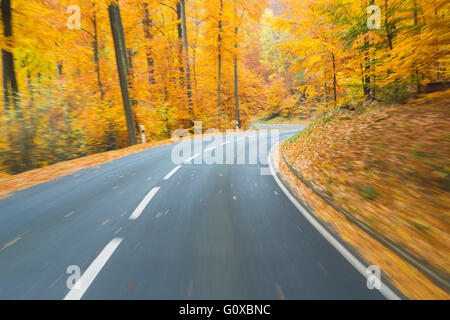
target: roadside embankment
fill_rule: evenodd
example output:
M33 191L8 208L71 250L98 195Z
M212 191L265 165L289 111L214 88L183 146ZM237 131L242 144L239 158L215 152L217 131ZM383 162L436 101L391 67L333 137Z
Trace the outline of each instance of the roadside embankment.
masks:
M448 284L450 265L450 111L450 98L440 97L394 106L373 106L368 110L338 111L318 119L307 128L281 145L282 159L280 166L283 178L293 192L326 225L351 246L367 263L379 265L384 276L408 297L416 299L449 299Z

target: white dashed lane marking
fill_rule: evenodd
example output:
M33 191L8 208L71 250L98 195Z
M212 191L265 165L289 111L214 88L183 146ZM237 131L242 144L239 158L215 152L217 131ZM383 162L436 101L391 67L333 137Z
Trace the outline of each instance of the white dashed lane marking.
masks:
M142 200L139 204L138 206L130 216L129 219L132 220L136 220L141 214L145 208L160 188L158 187L154 187Z
M176 174L174 173L182 167L180 165L176 167L164 177L164 180L168 180L173 174Z
M185 163L190 161L199 156L201 154L197 154L191 157L186 160L185 159Z
M73 211L69 213L64 216L66 218L76 213Z
M218 148L215 146L208 148L204 150L205 152L208 151Z
M97 257L91 264L74 286L68 293L63 300L80 300L89 287L103 267L112 255L119 245L123 239L121 238L114 238L107 244Z

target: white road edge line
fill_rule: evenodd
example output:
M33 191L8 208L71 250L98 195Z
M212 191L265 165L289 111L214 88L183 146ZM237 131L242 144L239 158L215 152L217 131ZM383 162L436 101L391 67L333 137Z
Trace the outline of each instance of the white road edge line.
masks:
M176 167L163 178L164 180L168 180L177 170L181 168L181 166L179 165Z
M190 161L199 156L201 154L197 154L184 161L185 163Z
M91 264L74 286L67 294L64 298L64 300L80 300L89 287L103 267L112 255L123 239L121 238L114 238L107 244L101 252Z
M281 189L295 206L312 225L346 260L359 272L367 279L371 275L366 272L367 268L322 226L299 202L284 185L278 177L273 164L272 157L274 149L282 142L280 141L271 148L268 158L269 167L273 177ZM393 300L400 300L402 299L381 281L381 287L379 290L386 299Z
M137 207L130 216L129 219L132 220L136 220L141 214L145 208L160 188L161 187L154 187L142 200Z

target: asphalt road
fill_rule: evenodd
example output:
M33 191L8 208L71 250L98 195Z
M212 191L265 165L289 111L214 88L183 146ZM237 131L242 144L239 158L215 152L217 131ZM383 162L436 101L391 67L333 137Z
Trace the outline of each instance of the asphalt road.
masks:
M199 140L204 149L196 158L181 164L173 163L172 151L174 147L192 143L184 142L153 148L71 174L56 180L29 188L0 201L0 299L359 299L385 299L379 291L368 289L363 275L314 228L282 191L264 162L271 145L295 133L300 127L291 127L280 132L279 138L266 141L255 133L243 133L228 135L235 142ZM67 273L68 266L79 266L82 276L79 287L69 289L67 283L75 273ZM235 161L227 164L205 164L207 155L219 155L223 146L223 155ZM259 162L252 165L249 146L258 141ZM246 163L238 165L238 160L245 150ZM184 155L185 161L197 154Z

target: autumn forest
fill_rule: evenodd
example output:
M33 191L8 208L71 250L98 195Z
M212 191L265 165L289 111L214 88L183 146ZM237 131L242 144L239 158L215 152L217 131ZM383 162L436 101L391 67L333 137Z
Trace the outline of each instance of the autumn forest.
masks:
M450 78L448 48L450 36L449 6L446 0L387 0L383 1L337 0L286 0L272 1L250 0L117 0L2 0L2 29L0 40L2 51L2 107L0 113L0 171L4 174L13 174L50 164L139 143L143 125L148 141L167 139L176 128L192 130L194 121L202 121L203 129L246 128L252 119L277 117L305 119L315 113L355 105L361 101L374 100L397 103L431 89L435 82L444 83Z

